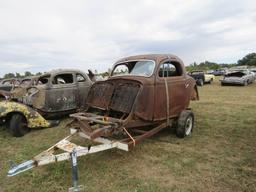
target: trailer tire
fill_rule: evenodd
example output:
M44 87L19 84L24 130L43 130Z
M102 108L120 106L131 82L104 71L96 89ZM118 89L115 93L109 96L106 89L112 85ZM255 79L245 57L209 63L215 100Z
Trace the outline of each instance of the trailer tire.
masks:
M204 81L201 79L198 80L198 85L201 86L205 85L204 84Z
M10 119L9 130L10 134L15 137L20 137L24 136L28 131L29 133L29 128L27 126L27 122L25 117L21 114L20 114L16 113L18 114L13 114Z
M194 126L194 115L192 111L190 110L186 110L182 111L178 119L178 124L176 130L176 136L179 138L183 138L190 135L192 133Z

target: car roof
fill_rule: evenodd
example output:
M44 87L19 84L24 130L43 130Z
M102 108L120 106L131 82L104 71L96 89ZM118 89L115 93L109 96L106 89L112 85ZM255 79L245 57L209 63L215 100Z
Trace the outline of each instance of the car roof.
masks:
M183 64L182 60L178 57L176 55L170 54L146 54L142 55L136 55L123 58L117 61L115 64L125 62L131 60L139 60L143 59L148 60L153 60L157 63L161 62L163 60L167 59L171 59L176 60Z
M80 73L86 75L86 73L80 70L76 69L56 69L49 71L41 75L42 76L48 75L52 75L62 73Z

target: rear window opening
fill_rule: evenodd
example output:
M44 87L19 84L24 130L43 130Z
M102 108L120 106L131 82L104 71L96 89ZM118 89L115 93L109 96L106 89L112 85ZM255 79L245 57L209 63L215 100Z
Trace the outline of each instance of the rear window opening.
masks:
M242 77L246 75L245 73L241 72L231 72L233 73L229 73L224 76L226 77Z
M85 82L86 81L85 77L81 74L76 74L76 78L77 82Z

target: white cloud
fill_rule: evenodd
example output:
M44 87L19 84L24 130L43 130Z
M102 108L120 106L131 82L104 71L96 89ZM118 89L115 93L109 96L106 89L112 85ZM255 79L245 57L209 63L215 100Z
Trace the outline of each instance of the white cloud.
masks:
M0 66L6 68L12 68L20 70L19 69L25 70L23 69L27 70L25 69L31 69L29 68L34 67L34 65L27 63L1 63Z
M4 67L0 70L0 76L8 72L19 72L26 68L32 71L45 71L55 68L66 68L70 67L85 70L89 68L102 71L112 66L113 62L121 57L133 54L156 52L169 52L179 55L187 64L196 61L211 60L229 62L235 62L248 52L255 51L256 43L256 2L251 0L239 1L223 0L213 1L188 0L184 1L176 0L163 0L159 1L149 0L129 0L124 1L112 0L105 1L101 0L78 0L74 1L62 0L52 1L48 0L42 1L26 0L20 1L16 0L0 1L0 66ZM30 67L16 67L21 63L30 63ZM13 63L7 67L1 63Z

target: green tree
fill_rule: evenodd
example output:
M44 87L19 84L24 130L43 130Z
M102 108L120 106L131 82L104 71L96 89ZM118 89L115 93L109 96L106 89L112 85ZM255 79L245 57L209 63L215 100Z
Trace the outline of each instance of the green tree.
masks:
M21 78L23 76L19 75L21 74L16 72L16 76L15 74L16 78Z
M39 76L43 74L40 72L38 72L37 71L36 76Z
M4 75L4 79L13 78L15 78L15 74L13 73L8 73Z
M30 73L32 72L26 71L24 76L27 77L28 76L32 76L34 74Z
M252 66L256 66L256 53L250 53L248 54L244 57L242 59L238 60L238 65L245 65Z

